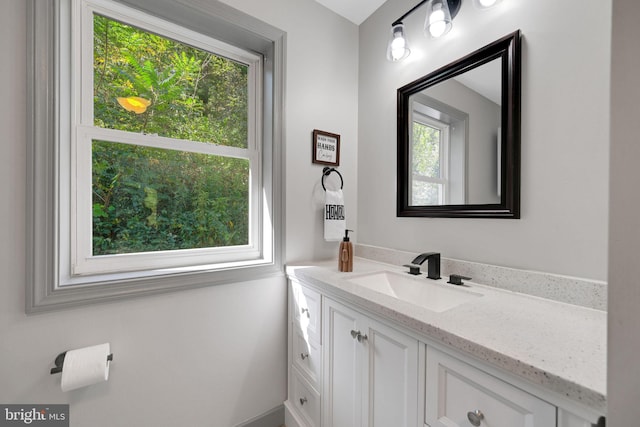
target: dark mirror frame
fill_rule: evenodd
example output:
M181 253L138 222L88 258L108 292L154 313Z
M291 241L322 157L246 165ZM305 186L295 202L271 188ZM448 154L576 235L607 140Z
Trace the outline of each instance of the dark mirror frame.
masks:
M397 217L503 218L520 219L520 150L521 58L521 34L518 30L472 53L398 89L397 98ZM499 204L435 205L425 206L410 206L409 201L409 153L410 143L409 138L410 96L434 85L464 73L498 58L502 58L501 123L501 200Z

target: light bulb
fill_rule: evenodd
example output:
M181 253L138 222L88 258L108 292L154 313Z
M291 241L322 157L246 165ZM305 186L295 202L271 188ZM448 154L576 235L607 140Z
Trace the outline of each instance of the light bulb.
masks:
M401 60L410 55L410 51L407 40L404 34L404 27L402 23L394 25L391 30L391 35L389 43L387 50L387 59L391 61L396 62Z
M393 40L391 44L391 49L394 59L397 59L401 57L404 53L406 45L406 41L403 38L399 37Z
M486 9L495 6L498 2L499 4L500 0L475 0L474 3L478 8L482 9Z
M437 38L449 32L452 26L451 17L448 5L447 0L432 0L428 5L427 16L425 22L425 33L428 33L432 38Z
M428 26L431 36L435 38L439 37L445 33L446 27L446 23L444 20L444 14L441 9L433 11L429 18L429 26Z

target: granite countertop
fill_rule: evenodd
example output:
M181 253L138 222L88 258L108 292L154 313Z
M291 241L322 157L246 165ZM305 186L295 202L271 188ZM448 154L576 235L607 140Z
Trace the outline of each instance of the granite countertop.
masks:
M358 306L402 325L410 330L434 341L442 343L563 396L587 406L600 413L606 413L606 342L607 312L468 282L468 289L483 296L438 313L369 289L349 281L359 275L381 271L406 272L397 266L355 257L353 273L339 272L335 261L298 263L287 266L287 275L315 286L327 294L346 299ZM445 278L434 282L447 287Z

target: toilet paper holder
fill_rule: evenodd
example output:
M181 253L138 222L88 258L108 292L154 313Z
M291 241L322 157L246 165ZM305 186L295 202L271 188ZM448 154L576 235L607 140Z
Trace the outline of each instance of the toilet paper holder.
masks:
M54 374L61 373L63 369L64 360L67 352L66 351L61 353L56 357L54 361L55 367L50 370L50 374ZM113 359L113 355L112 353L108 355L107 356L106 360L108 361L112 361Z

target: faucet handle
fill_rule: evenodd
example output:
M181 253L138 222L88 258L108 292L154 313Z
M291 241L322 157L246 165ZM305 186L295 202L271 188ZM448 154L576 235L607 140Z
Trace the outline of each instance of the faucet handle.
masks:
M419 275L421 274L420 267L419 265L413 264L405 264L404 267L408 267L409 269L409 270L408 274L415 275Z
M473 279L471 277L467 277L455 274L451 274L448 283L455 285L462 285L464 284L463 280L469 280Z

